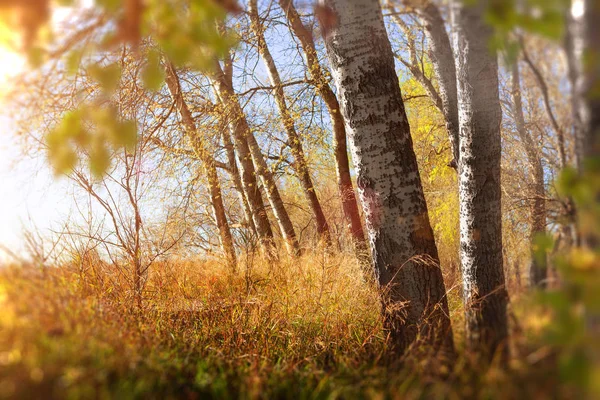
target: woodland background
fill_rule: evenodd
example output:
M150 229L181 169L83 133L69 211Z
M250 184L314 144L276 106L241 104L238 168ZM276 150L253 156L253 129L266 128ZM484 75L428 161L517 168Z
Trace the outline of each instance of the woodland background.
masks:
M0 271L0 398L431 398L591 398L600 391L597 328L599 268L598 243L585 239L598 233L598 163L583 167L578 152L570 40L573 30L568 1L485 2L480 18L493 28L488 47L498 55L498 90L501 109L502 271L509 300L505 315L508 338L484 357L469 346L461 272L458 173L451 140L452 120L431 45L431 14L452 42L451 6L445 2L383 2L381 6L441 268L456 355L437 354L425 339L399 353L381 314L385 289L377 284L363 208L356 194L356 173L345 142L339 89L334 82L323 35L338 23L328 7L288 0L249 2L103 0L87 6L77 5L59 25L48 23L56 4L45 1L0 4L32 68L13 80L4 113L14 121L25 158L44 159L66 186L71 215L50 230L29 230L24 236L27 254L13 254Z

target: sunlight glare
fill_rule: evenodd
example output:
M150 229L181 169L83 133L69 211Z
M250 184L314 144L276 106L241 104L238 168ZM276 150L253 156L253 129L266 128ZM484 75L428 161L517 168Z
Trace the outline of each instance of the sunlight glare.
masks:
M23 71L26 67L26 60L24 56L16 52L5 46L0 45L0 100L4 100L4 97L10 89L11 80Z

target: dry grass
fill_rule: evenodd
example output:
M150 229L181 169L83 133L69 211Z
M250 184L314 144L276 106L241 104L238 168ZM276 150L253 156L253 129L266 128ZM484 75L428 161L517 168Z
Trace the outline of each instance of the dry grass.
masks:
M401 363L383 358L386 344L379 318L379 304L376 290L364 281L360 268L351 255L315 251L295 260L282 257L282 261L275 263L247 255L237 275L231 275L216 261L173 261L156 264L147 279L142 311L134 307L124 276L113 267L96 260L82 265L41 270L30 267L10 267L0 270L0 398L410 398L501 398L561 396L552 366L544 357L532 366L524 357L513 360L513 369L507 372L494 367L486 371L473 366L464 353L445 378L435 378L420 366L429 364L415 360ZM459 290L448 293L455 330L461 331ZM518 352L529 355L540 349L521 342ZM525 334L514 340L525 341Z

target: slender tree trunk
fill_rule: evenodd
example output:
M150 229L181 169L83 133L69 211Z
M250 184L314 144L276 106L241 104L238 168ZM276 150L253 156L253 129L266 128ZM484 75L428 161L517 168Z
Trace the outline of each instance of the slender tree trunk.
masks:
M565 146L565 135L563 130L558 123L553 111L550 101L550 95L546 81L537 67L530 58L523 40L520 37L523 59L532 72L539 87L542 94L542 97L547 116L557 136L559 155L561 168L565 168L567 165L567 158Z
M236 162L234 147L227 128L223 128L221 132L221 140L226 153L229 173L235 188L239 195L240 201L242 205L247 224L254 235L259 236L252 216L252 212L247 198L244 189L240 175L239 169Z
M386 32L378 0L332 0L325 3L337 17L337 26L321 27L329 33L326 38L327 51L340 98L358 178L359 192L366 218L375 270L382 292L384 326L389 332L393 348L402 353L418 339L430 342L435 350L442 348L452 353L453 346L446 294L435 243L429 220L409 127L395 70L391 46Z
M165 62L165 78L168 88L177 110L181 118L186 134L192 143L194 151L202 161L207 178L212 206L219 234L221 246L230 267L234 270L236 269L236 255L232 237L223 202L219 179L214 159L198 134L196 125L182 93L179 79L172 64Z
M460 130L459 142L460 148L459 171L460 225L460 246L466 319L466 338L468 347L477 354L488 358L500 353L502 359L506 359L508 329L506 312L508 296L505 286L502 251L501 179L501 108L499 100L497 56L489 51L489 42L492 32L491 28L485 24L483 17L484 1L467 7L463 1L455 0L452 4L455 37L456 61Z
M342 207L349 231L352 237L360 257L366 251L366 243L355 193L351 177L347 146L345 124L337 98L326 79L318 59L314 41L311 33L303 24L297 11L293 5L292 0L279 0L280 5L284 11L293 32L300 42L306 58L309 72L318 93L324 101L332 123L334 150L338 189L342 203Z
M454 57L450 40L445 28L445 22L437 6L432 1L426 0L415 6L416 13L424 28L428 44L428 54L433 66L438 85L437 90L423 72L421 63L417 60L414 39L409 37L408 46L410 62L400 59L419 83L423 86L427 94L444 116L452 152L454 158L448 165L457 169L459 128L458 115L456 71ZM409 28L400 17L389 0L387 7L392 13L393 20L403 31L408 36L410 35Z
M530 242L533 244L538 236L546 233L546 209L545 196L544 173L543 166L539 151L531 134L527 131L523 111L520 83L519 61L515 61L512 70L512 112L517 130L517 132L523 144L531 170L533 181L530 191ZM529 269L529 275L530 285L534 287L545 287L547 276L547 265L545 255L537 254L532 250L531 255L531 261Z
M299 179L304 193L308 201L315 220L317 231L321 239L330 246L331 242L331 236L329 226L323 211L311 178L310 171L305 156L301 140L296 130L294 120L288 108L280 76L264 37L264 29L259 16L257 5L257 0L250 0L248 8L251 21L251 28L256 38L259 53L265 64L270 81L273 88L273 92L282 120L284 127L288 137L288 142L294 157L294 168Z
M230 165L235 164L235 160L230 157L234 154L239 164L239 169L238 173L245 198L250 209L251 219L255 227L260 243L262 249L269 258L274 254L274 249L273 234L258 183L254 164L250 155L250 151L247 141L243 138L239 138L233 133L236 126L236 117L228 108L226 103L221 98L219 101L224 110L221 113L228 126L229 135L225 133L222 137ZM221 80L220 85L229 85L227 75L222 73L218 76ZM213 82L213 88L216 96L220 98L214 79ZM233 146L231 144L231 137L235 138Z
M222 102L226 107L229 114L228 118L236 149L240 159L251 161L256 168L256 171L261 178L268 199L288 250L292 254L298 254L299 246L293 226L271 172L266 162L259 146L249 126L242 108L237 97L224 74L219 64L215 63L215 71L211 78L216 91Z
M446 31L444 21L438 8L432 1L427 1L423 7L417 7L417 13L424 27L429 46L429 57L432 62L439 87L438 92L442 102L442 109L446 122L446 126L449 136L454 159L450 164L456 168L459 157L459 130L458 107L456 68L454 61L454 56L449 36Z

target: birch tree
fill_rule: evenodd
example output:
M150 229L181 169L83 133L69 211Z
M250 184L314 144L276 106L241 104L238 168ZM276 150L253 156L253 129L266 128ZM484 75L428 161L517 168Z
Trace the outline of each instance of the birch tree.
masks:
M366 219L376 277L382 290L383 321L396 351L403 352L419 338L451 351L453 347L451 330L444 284L439 264L437 250L429 220L408 123L394 66L393 55L378 0L332 0L324 3L330 13L334 13L337 23L333 26L320 22L326 37L326 46L332 71L338 91L357 175L358 188Z
M272 173L251 130L238 98L220 65L216 62L211 77L211 81L220 100L226 109L228 121L239 161L242 166L242 181L250 179L250 162L255 169L256 173L260 177L269 202L287 248L290 253L295 254L299 253L299 246L293 225L285 207ZM246 184L247 190L258 190L257 188L253 189L251 184ZM258 227L259 221L255 221Z
M600 16L600 8L595 0L573 0L570 12L571 23L569 27L570 31L570 73L574 86L573 97L574 115L577 123L576 136L576 153L579 172L593 178L599 174L600 144L600 40L600 27L598 23ZM598 248L600 241L593 221L583 221L580 214L579 219L579 229L583 245L591 249ZM596 186L593 191L597 203L600 199L600 192Z
M322 240L329 244L331 243L331 236L329 227L320 202L317 195L306 159L301 139L296 130L294 120L288 107L281 79L273 58L269 49L263 33L264 29L260 19L256 0L250 0L248 4L248 11L251 22L251 29L255 36L259 54L265 65L270 82L273 87L273 93L288 139L288 143L294 157L294 162L293 166L300 181L304 194L307 199L316 224L317 232Z
M309 73L315 85L317 91L325 103L332 125L335 163L338 189L346 222L351 235L360 254L364 251L365 238L357 202L351 177L348 156L345 122L340 110L340 106L336 96L325 77L325 73L319 62L313 37L311 31L305 26L291 0L280 0L279 3L285 14L291 30L300 42L306 61Z
M179 79L173 65L167 61L164 62L165 76L165 80L177 111L180 116L186 134L192 144L193 150L202 161L205 174L208 182L211 204L219 233L221 247L226 257L228 264L233 271L236 267L236 255L232 237L223 202L222 194L215 162L204 142L199 136L195 122L191 113L183 96Z
M392 12L393 20L403 31L409 39L410 62L403 62L416 79L422 84L429 96L444 115L445 120L454 159L448 165L457 169L458 151L458 141L459 129L457 95L456 69L454 61L454 55L448 34L445 27L445 22L439 9L433 1L429 0L417 3L414 10L422 25L427 39L429 57L432 63L437 83L437 89L425 75L416 59L416 50L408 28L388 0L388 7Z
M463 281L467 346L484 357L492 357L498 352L506 356L506 341L508 333L506 310L508 298L503 268L500 165L501 157L501 123L502 115L499 97L497 55L491 52L489 45L493 30L483 20L484 2L466 6L462 1L454 0L452 6L455 41L460 133L459 138L459 153L460 247Z

